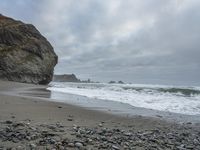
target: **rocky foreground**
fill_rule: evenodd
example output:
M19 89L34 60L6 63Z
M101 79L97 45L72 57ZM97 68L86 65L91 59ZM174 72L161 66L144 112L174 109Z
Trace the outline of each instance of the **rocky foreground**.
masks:
M150 130L135 130L134 127L129 126L127 129L115 128L108 128L104 127L104 122L99 123L96 127L92 127L92 128L75 125L71 126L65 126L60 123L52 124L32 124L30 120L27 120L18 122L10 120L1 121L0 126L0 150L24 150L22 149L31 150L43 149L50 150L56 150L81 149L85 150L94 149L106 149L117 150L121 149L132 150L138 149L153 150L172 150L170 149L179 150L184 150L191 149L196 150L200 149L200 131L198 127L194 127L190 124L179 126L180 125L175 125L170 128L166 128L162 129L157 128ZM68 118L68 121L72 121L74 118Z

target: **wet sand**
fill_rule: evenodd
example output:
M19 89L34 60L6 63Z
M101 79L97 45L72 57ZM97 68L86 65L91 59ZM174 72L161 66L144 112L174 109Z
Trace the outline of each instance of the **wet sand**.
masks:
M16 96L12 89L16 89L22 87L26 89L42 89L46 87L44 86L36 85L19 83L11 82L0 81L0 89L3 94L0 93L0 119L3 120L7 119L10 117L15 116L15 120L22 120L29 119L36 123L54 123L59 122L66 123L67 119L67 115L73 115L75 119L74 122L67 122L69 125L73 125L73 123L80 123L81 125L88 126L97 124L100 122L105 121L112 124L112 122L117 122L117 124L123 124L127 126L134 122L132 121L140 123L136 119L142 120L142 126L139 123L139 127L144 126L148 124L148 127L152 123L158 122L158 124L162 123L166 124L165 120L163 122L156 119L151 118L151 119L139 116L131 117L133 118L125 117L121 117L117 115L114 115L93 110L89 110L76 106L59 102L46 101L46 99L29 97L30 96Z
M151 146L155 149L163 148L174 149L180 146L187 149L186 145L191 145L192 148L198 148L200 141L195 135L200 134L199 124L193 124L189 123L185 124L178 124L151 117L144 117L136 115L129 117L124 117L100 111L90 110L76 106L59 102L55 102L44 100L46 99L15 95L14 89L22 88L27 89L40 89L42 94L42 89L47 88L43 86L27 84L4 81L0 81L0 133L1 131L0 140L0 149L10 148L23 149L47 149L45 148L54 149L73 149L77 148L82 149L132 149L136 148L140 149L144 149ZM181 139L177 139L176 143L169 139L171 135L175 139L178 135ZM29 134L38 134L37 138L29 138ZM139 136L141 134L150 134L147 136ZM154 142L148 141L153 138L155 138ZM133 142L134 138L138 136L139 137ZM24 136L18 135L22 132ZM186 135L188 140L184 140ZM142 137L144 142L141 143ZM92 134L88 134L90 130ZM169 137L168 133L172 133ZM164 136L163 140L160 136ZM46 141L47 142L41 142L41 140ZM50 141L54 139L54 143ZM162 142L166 142L164 146ZM181 133L188 133L185 135ZM46 134L43 134L44 130ZM102 131L102 134L98 133ZM47 138L51 138L48 141ZM159 140L156 143L155 140ZM85 140L89 140L89 142Z

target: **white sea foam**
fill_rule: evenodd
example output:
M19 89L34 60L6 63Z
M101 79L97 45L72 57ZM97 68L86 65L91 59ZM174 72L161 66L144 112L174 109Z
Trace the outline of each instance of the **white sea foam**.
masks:
M129 104L136 107L141 107L145 108L158 110L178 113L192 115L200 115L200 92L199 87L181 87L153 85L123 84L117 84L95 83L63 83L53 82L48 90L54 91L73 94L77 95L86 96L90 98L94 98L99 99L115 101Z

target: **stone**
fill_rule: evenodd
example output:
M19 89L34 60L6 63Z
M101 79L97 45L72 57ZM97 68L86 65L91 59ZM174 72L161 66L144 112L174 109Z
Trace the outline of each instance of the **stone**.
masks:
M65 150L64 146L59 145L58 148L60 150Z
M35 144L31 143L30 145L30 149L31 147L32 149L37 147Z
M52 130L56 130L56 126L52 125L48 125L47 127Z
M21 127L19 126L24 127L25 125L25 123L21 122L17 122L19 123L15 123L14 122L13 127Z
M90 143L92 143L94 141L90 138L89 138L86 140Z
M4 122L7 124L12 124L14 122L12 120L8 120Z
M102 127L104 125L101 123L100 122L99 127Z
M74 143L68 143L68 147L74 147L75 146Z
M79 142L77 142L76 141L75 146L79 148L83 147L83 144Z
M24 23L1 15L0 18L0 79L14 81L19 82L39 84L48 84L52 80L53 76L54 68L57 63L58 56L55 53L53 48L46 38L41 35L41 34L33 25Z
M73 121L73 118L69 118L66 120L70 121Z
M127 132L123 134L126 136L131 136L133 134L129 132Z
M11 116L12 119L17 118L15 116Z
M115 150L119 150L120 148L115 145L112 145L112 148Z
M17 149L18 150L22 150L25 149L21 146L17 146L16 150Z

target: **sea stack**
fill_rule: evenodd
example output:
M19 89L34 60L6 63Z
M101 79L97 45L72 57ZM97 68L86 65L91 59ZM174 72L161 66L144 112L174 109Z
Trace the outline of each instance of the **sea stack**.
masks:
M0 13L0 79L27 83L42 84L48 84L52 80L53 76L54 68L57 63L58 58L53 49L53 48L46 38L41 35L40 33L33 25L24 23L2 15Z

